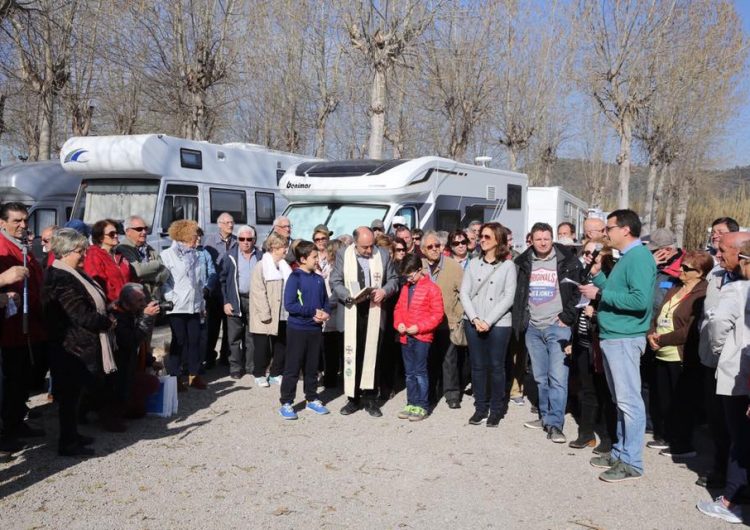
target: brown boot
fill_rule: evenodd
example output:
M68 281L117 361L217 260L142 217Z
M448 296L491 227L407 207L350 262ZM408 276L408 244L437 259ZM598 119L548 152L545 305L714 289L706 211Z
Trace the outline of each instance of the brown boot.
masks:
M196 389L203 390L207 389L207 384L200 375L192 376L192 374L189 378L189 386Z

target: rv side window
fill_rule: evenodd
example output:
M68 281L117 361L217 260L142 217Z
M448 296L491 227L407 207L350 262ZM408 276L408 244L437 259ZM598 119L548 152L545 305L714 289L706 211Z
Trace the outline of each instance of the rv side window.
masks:
M190 149L184 148L180 149L181 166L185 168L202 170L202 155L201 151L197 150Z
M272 224L276 216L275 213L275 197L273 193L263 192L255 192L256 225Z
M507 184L507 210L520 210L522 207L522 186L514 184Z
M441 231L439 230L452 231L458 229L460 225L460 210L438 210L437 215L436 230Z
M231 190L211 188L210 195L211 223L216 223L218 218L223 212L227 212L232 215L236 225L247 223L246 195L244 191L240 190Z
M173 221L187 219L198 221L198 186L190 185L168 184L166 188L163 204L161 226L165 232Z

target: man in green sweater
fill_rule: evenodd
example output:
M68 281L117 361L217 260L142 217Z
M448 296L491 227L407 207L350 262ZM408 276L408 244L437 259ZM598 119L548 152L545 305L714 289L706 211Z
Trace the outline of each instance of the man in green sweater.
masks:
M641 225L638 215L632 210L615 210L608 216L605 229L611 246L620 251L621 257L607 278L601 271L598 264L592 265L593 284L581 286L580 290L583 295L591 299L600 298L597 312L606 378L618 410L617 427L618 442L614 444L610 455L593 458L590 463L595 467L608 468L599 476L603 481L614 482L640 478L643 474L643 451L646 422L645 406L641 394L640 359L645 350L647 333L652 316L653 296L656 274L656 264L650 252L639 240Z

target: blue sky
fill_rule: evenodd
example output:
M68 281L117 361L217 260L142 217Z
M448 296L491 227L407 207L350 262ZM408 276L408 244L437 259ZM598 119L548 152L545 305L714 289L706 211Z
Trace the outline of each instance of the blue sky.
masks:
M725 151L722 155L722 159L717 161L718 165L722 167L745 166L750 165L750 93L746 93L744 103L736 118L729 123L727 130L727 140L725 144ZM750 34L750 0L735 0L736 8L743 20L743 24L746 34ZM745 85L750 86L749 80L745 79Z

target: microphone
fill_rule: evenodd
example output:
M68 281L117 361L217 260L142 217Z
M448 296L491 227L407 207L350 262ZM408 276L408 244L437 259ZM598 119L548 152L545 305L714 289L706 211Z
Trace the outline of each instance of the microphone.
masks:
M596 259L603 247L602 243L596 243L594 250L591 255L591 262L584 268L583 273L584 277L587 277L590 273L591 269L594 264Z

